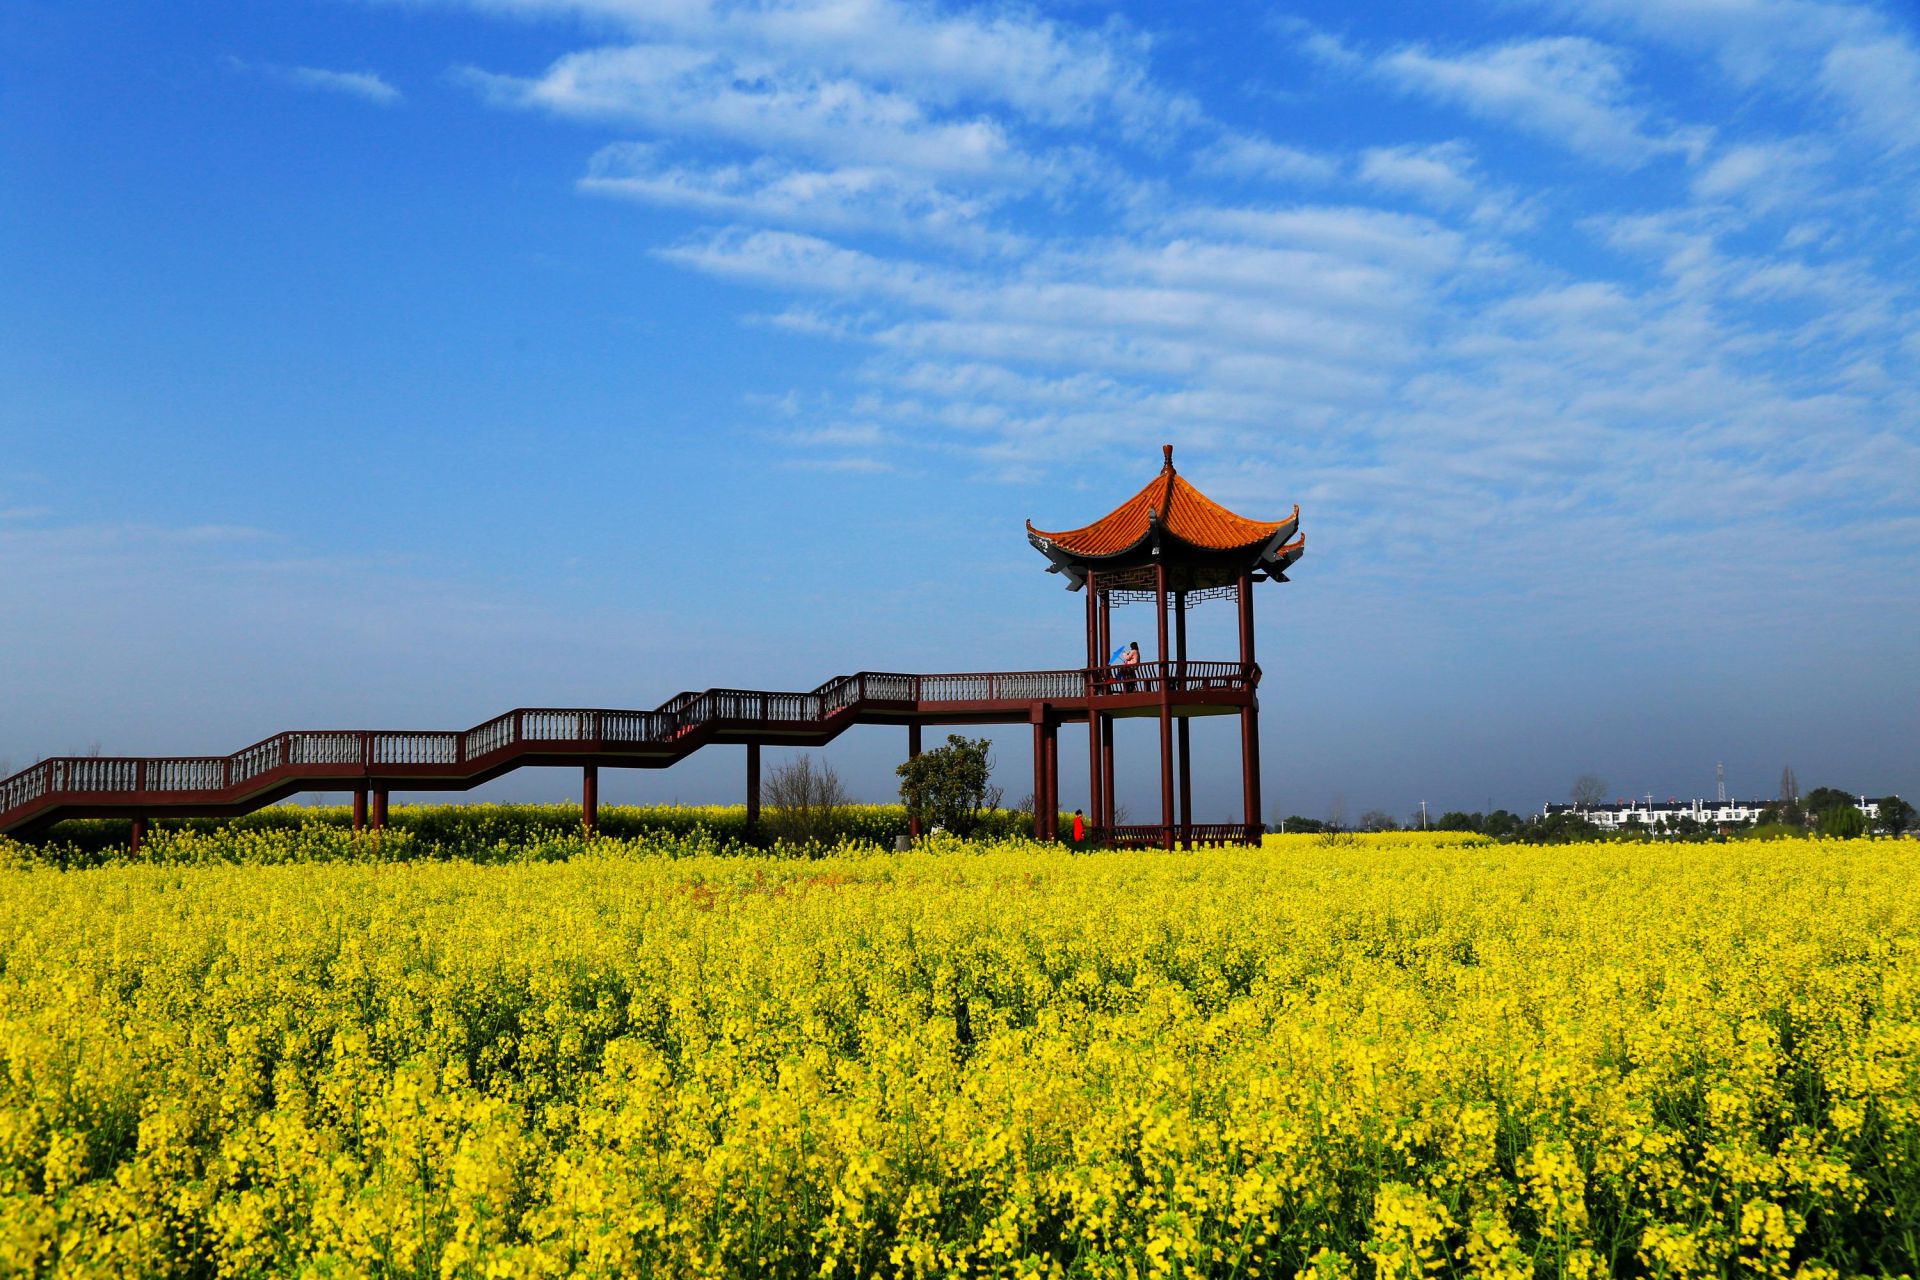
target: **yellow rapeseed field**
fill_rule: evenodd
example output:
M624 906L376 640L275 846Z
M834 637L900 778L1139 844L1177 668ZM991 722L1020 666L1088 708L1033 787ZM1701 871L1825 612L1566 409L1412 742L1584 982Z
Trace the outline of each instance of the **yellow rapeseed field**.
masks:
M1800 1275L1914 1272L1920 1235L1920 848L1888 840L1525 848L1403 835L1336 844L1277 836L1262 850L1083 855L1022 843L800 860L650 857L642 845L600 839L560 861L289 864L282 833L253 833L246 863L0 872L0 1275L1314 1276Z

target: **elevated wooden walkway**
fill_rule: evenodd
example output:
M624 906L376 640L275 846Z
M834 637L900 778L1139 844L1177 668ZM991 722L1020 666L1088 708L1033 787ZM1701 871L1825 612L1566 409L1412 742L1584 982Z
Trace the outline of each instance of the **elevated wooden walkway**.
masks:
M759 746L824 744L855 724L908 725L915 751L921 726L1031 722L1038 742L1061 723L1087 721L1090 708L1104 717L1157 716L1168 703L1176 717L1231 713L1254 705L1260 673L1252 663L1173 661L1129 667L922 675L864 672L835 678L807 693L722 689L682 693L653 710L520 708L463 731L341 730L283 732L227 756L50 758L0 782L0 834L30 834L64 817L134 818L136 843L148 817L236 816L303 791L352 791L361 805L373 794L375 824L384 821L387 791L466 790L523 766L573 766L585 769L584 808L592 822L599 766L664 768L711 744L746 744L749 748L749 805L757 808ZM1058 790L1037 785L1036 796Z

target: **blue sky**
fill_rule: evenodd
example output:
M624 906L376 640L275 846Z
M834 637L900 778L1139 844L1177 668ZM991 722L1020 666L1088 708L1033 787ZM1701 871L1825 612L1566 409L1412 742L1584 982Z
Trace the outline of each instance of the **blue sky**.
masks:
M79 6L21 0L0 14L0 761L64 752L224 752L285 727L461 727L513 705L652 706L684 687L808 687L846 669L961 670L1074 664L1081 613L1021 534L1090 520L1145 483L1169 440L1187 477L1251 517L1302 507L1307 558L1260 602L1267 802L1276 813L1538 805L1595 771L1619 794L1710 794L1716 760L1738 794L1770 794L1789 761L1804 784L1920 793L1919 502L1920 31L1907 7L1784 0L1511 0L1454 6L962 6L883 1L560 0ZM608 799L737 799L739 749L604 783ZM883 798L903 733L862 729L826 753L859 795ZM1232 728L1200 722L1198 815L1225 818L1238 797ZM1122 777L1142 813L1152 797L1149 731L1122 734ZM1194 612L1195 656L1230 656L1230 611ZM561 773L504 779L489 795L559 798L575 785ZM1027 791L1026 742L1009 731L999 753L1008 792Z

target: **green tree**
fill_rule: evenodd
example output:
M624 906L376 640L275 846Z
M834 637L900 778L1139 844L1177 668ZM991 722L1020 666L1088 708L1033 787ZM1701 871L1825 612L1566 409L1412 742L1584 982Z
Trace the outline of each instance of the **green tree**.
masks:
M1496 809L1487 815L1482 828L1485 834L1497 838L1507 838L1518 834L1525 825L1525 820L1509 811L1502 809Z
M1817 829L1821 835L1836 838L1856 838L1866 834L1867 824L1865 816L1852 802L1834 806L1818 812L1816 818Z
M1456 811L1448 811L1440 816L1433 825L1436 830L1460 832L1479 832L1483 830L1484 820L1481 814Z
M1890 795L1879 802L1878 826L1891 835L1899 836L1913 825L1916 814L1914 807L1896 795Z
M1530 843L1554 844L1591 841L1603 838L1603 832L1598 826L1574 812L1562 812L1549 817L1543 816L1525 825L1518 833L1520 838Z
M936 826L963 837L977 830L983 815L998 808L1002 792L990 782L993 765L990 741L949 734L946 745L928 750L898 767L901 798L911 816L919 819L924 826Z
M1837 807L1854 805L1856 799L1852 793L1831 787L1819 787L1808 793L1802 801L1802 808L1806 813L1818 815Z

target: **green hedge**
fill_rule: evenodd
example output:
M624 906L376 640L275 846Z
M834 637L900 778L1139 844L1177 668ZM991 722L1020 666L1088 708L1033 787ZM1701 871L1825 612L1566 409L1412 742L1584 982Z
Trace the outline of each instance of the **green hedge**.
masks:
M275 806L230 819L163 819L151 823L147 858L159 861L202 861L213 848L205 839L217 835L273 834L287 837L258 845L263 860L303 861L444 859L456 857L482 861L546 860L580 847L581 811L577 804L425 804L393 806L386 833L352 838L350 807ZM643 840L663 854L740 853L764 849L746 840L745 806L601 806L598 834L618 840ZM12 860L69 867L95 866L127 859L129 823L124 819L84 819L57 822L43 837L11 845ZM907 830L906 813L900 805L848 805L830 843L891 847ZM1033 823L1029 814L1001 810L986 816L978 836L985 839L1030 835ZM782 848L795 856L808 856L820 848Z

